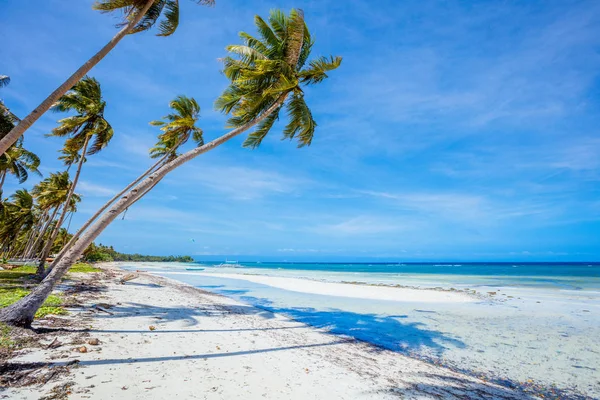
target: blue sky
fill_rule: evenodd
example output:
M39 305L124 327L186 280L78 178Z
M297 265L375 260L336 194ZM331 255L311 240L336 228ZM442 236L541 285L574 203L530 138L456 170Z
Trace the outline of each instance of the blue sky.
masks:
M213 255L250 259L313 260L383 259L396 260L600 260L600 52L600 3L589 1L379 1L267 1L218 0L214 9L183 1L181 24L176 34L165 39L146 32L125 38L90 74L100 80L108 106L106 116L117 132L109 147L86 162L78 191L85 197L71 225L77 227L105 201L150 165L147 153L158 131L147 123L168 113L168 102L179 93L195 97L202 108L201 125L208 140L223 134L225 117L213 110L213 102L227 84L218 62L228 44L238 43L238 31L253 32L253 15L266 16L271 8L302 7L316 42L313 55L343 55L344 63L326 82L306 92L319 127L312 147L301 149L280 138L281 127L276 127L258 150L242 149L240 137L178 169L102 234L99 241L124 252L159 254L190 254L203 259ZM91 10L92 1L38 0L27 1L7 0L0 14L0 73L12 76L11 84L0 95L16 114L25 115L116 32L114 18ZM26 145L42 157L44 175L63 168L56 158L62 139L44 137L62 116L48 113L26 133ZM8 178L5 194L18 186Z

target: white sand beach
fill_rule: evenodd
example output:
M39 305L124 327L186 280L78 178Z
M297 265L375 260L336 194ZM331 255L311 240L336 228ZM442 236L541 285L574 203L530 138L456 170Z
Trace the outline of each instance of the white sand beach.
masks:
M142 263L128 266L125 262L124 268L139 268L259 307L334 333L346 335L425 361L488 379L527 388L535 386L537 392L551 398L597 398L600 390L597 367L600 360L596 338L599 334L600 293L593 289L593 281L589 279L590 289L583 290L575 289L579 282L561 282L562 286L511 286L511 280L496 280L494 286L481 285L485 281L478 277L424 276L409 277L404 275L395 278L367 274L250 268L227 269L206 267L203 271L186 271L183 265ZM551 277L539 280L555 281Z
M99 297L84 298L80 307L72 309L71 315L60 319L72 322L73 328L56 334L64 344L56 349L39 349L22 355L13 361L23 363L50 362L54 365L67 365L78 359L69 374L50 384L24 388L12 388L0 393L0 397L15 399L37 399L51 392L54 387L68 388L68 399L160 399L169 398L192 399L381 399L453 399L460 398L483 399L517 399L529 397L521 393L462 374L347 338L329 334L279 315L246 305L225 297L205 292L177 282L143 273L130 282L119 284L116 279L125 273L108 264L111 279L100 282L91 278L96 285L103 285ZM99 346L85 344L87 353L76 352L82 333L88 340L98 338ZM91 307L99 302L104 303L101 311ZM82 332L82 325L90 330Z
M360 285L340 283L324 282L313 280L259 275L251 275L245 274L241 278L239 274L223 274L213 273L207 274L197 273L200 275L233 279L238 279L242 278L247 281L266 285L292 291L322 295L367 299L425 303L457 303L472 302L476 300L474 297L462 292L456 292L416 289L401 287L395 287Z

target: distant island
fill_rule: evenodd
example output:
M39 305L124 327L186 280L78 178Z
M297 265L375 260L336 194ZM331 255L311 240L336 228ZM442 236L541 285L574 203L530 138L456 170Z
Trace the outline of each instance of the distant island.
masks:
M130 261L161 262L194 262L194 259L190 256L172 256L174 255L164 256L143 255L138 253L132 254L127 254L118 252L111 246L91 244L83 255L84 260L90 262Z

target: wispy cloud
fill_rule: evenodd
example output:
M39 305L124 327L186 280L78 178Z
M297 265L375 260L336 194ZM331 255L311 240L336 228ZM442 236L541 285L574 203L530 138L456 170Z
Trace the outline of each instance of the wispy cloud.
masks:
M309 231L315 232L321 235L329 236L330 235L357 236L378 234L397 231L406 229L406 225L399 222L393 222L390 218L386 218L365 215L348 218L340 222L321 224L308 228Z
M76 190L85 196L96 197L111 197L118 193L117 189L83 180L78 183Z
M287 176L277 172L249 167L206 164L202 166L187 166L185 175L186 179L179 179L175 182L181 185L200 185L214 192L219 193L236 200L253 200L272 195L282 195L291 196L298 193L301 189L310 185L310 181L303 179Z

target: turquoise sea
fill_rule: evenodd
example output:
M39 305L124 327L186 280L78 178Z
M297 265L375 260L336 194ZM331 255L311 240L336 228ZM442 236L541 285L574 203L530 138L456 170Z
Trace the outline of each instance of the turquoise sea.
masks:
M318 273L328 272L351 276L360 275L370 281L380 278L391 283L425 282L429 280L436 280L432 275L442 278L444 282L451 281L462 284L472 281L479 284L518 286L538 286L577 289L600 289L600 262L580 262L568 263L548 262L544 263L520 262L484 263L467 262L401 263L348 263L258 262L238 262L247 268L246 272L271 274L280 274L285 271L305 272L314 271ZM214 265L219 263L196 261L200 265Z

